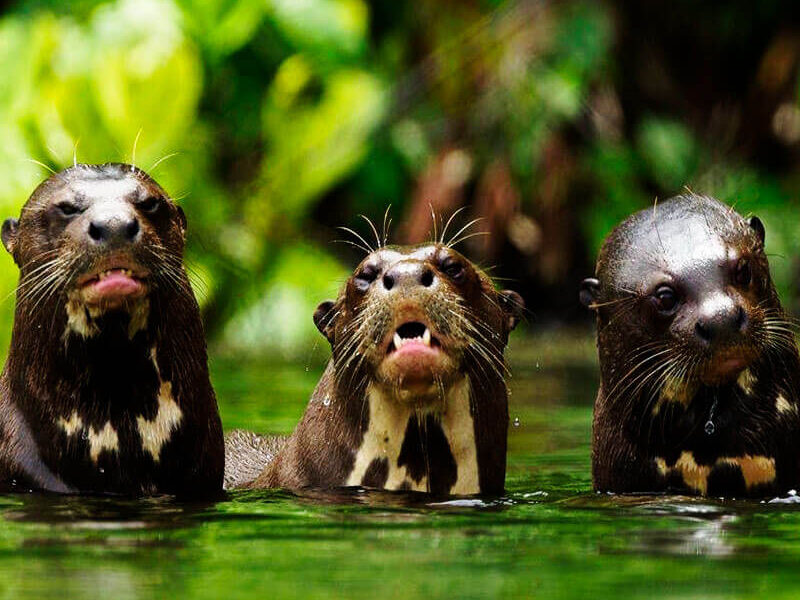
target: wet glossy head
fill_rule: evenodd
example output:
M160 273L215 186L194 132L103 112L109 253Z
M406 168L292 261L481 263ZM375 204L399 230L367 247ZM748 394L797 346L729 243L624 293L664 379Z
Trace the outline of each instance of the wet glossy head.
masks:
M52 176L38 187L23 207L19 220L7 219L3 226L3 243L20 267L22 279L52 272L64 289L85 305L105 309L118 308L147 295L164 264L180 263L184 244L185 216L157 183L141 170L125 164L99 165L77 165Z
M778 305L764 252L764 230L757 218L746 220L728 206L712 198L687 195L677 197L633 215L614 230L603 245L598 262L596 279L584 281L583 301L598 309L600 324L610 322L615 314L631 339L663 340L681 348L704 363L708 381L730 378L746 367L758 353L763 336L764 308Z
M416 398L438 396L442 390L463 374L463 360L471 347L487 356L482 360L490 362L505 345L509 331L517 324L522 308L522 301L514 291L498 292L487 277L458 252L440 243L412 247L387 247L368 254L345 285L337 302L322 303L315 316L316 323L333 345L334 357L346 368L358 365L364 368L372 380L400 395Z

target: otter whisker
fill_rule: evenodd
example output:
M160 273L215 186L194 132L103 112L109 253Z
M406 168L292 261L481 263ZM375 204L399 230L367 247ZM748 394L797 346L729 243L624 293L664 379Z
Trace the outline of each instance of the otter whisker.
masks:
M444 226L440 235L437 240L440 244L444 244L444 240L448 230L451 224L457 215L466 210L467 206L462 206L462 207L454 211L449 218Z
M433 206L430 202L429 206L432 219L433 234L432 239L435 242L439 237L437 231L437 220Z
M51 173L56 175L56 171L44 163L35 159L30 158L26 158L25 160L32 163L37 165L45 169Z
M381 247L385 247L387 244L389 233L389 229L391 226L392 220L388 218L389 213L391 208L391 204L386 207L383 219L383 226L382 231L383 235Z
M359 213L359 216L366 221L372 230L376 240L376 249L381 248L381 239L377 230L377 229L371 219L364 215Z
M463 236L455 240L447 245L452 248L472 238L482 236L486 236L490 235L490 232L481 231L479 232L474 232Z
M453 236L450 239L445 245L445 246L449 247L453 247L454 243L453 243L460 235L466 231L471 227L485 218L479 217L472 220L465 225Z
M136 155L137 147L141 133L142 133L143 128L140 127L135 137L133 144L131 156L131 163L132 171L136 171Z
M172 152L162 157L154 162L148 171L153 172L159 165L168 160L180 154L180 152Z
M362 236L352 229L344 226L340 226L336 228L354 236L358 241L359 239L359 244L363 244L362 249L366 251L368 254L375 251L371 246Z

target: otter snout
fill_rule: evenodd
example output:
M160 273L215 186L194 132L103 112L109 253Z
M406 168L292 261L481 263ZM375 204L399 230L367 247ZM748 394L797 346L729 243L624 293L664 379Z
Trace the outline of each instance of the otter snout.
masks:
M723 294L718 294L707 300L699 307L697 319L695 325L695 335L704 345L716 345L734 343L747 331L748 323L747 313L740 303L733 298Z
M122 246L137 241L141 233L141 228L138 218L128 203L121 200L109 200L96 203L87 213L86 218L88 222L86 229L86 234L90 243L101 246Z
M397 263L387 270L381 279L382 288L386 291L401 294L417 291L423 288L432 288L437 285L438 279L431 267L422 261L412 260L405 260Z

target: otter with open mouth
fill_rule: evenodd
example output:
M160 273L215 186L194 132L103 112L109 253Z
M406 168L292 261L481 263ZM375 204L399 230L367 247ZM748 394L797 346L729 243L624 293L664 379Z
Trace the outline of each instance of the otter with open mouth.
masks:
M609 235L601 249L596 268L597 277L583 281L580 301L596 311L601 384L595 405L592 452L593 481L596 491L639 492L673 491L714 496L760 496L785 492L799 484L798 456L800 363L791 325L782 308L771 278L764 247L765 229L757 216L746 220L729 207L712 198L687 193L630 216Z
M504 488L508 418L508 406L503 353L509 334L520 318L523 302L514 291L497 292L489 278L455 250L441 243L413 247L383 247L369 254L345 284L337 301L322 302L314 316L315 323L332 345L333 355L294 434L285 441L235 431L226 442L226 486L328 488L347 486L432 492L438 494L500 494Z
M0 486L12 489L38 489L68 493L93 493L206 495L222 490L224 447L216 401L207 370L205 340L197 304L182 263L186 224L183 212L148 174L127 164L78 165L54 175L40 185L22 208L20 219L5 220L1 239L20 269L12 342L0 382Z

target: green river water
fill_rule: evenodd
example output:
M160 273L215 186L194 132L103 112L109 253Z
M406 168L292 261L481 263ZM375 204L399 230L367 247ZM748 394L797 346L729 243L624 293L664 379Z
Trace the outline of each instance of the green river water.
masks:
M36 494L0 496L0 598L361 598L370 599L524 597L559 598L681 598L800 597L800 504L720 501L667 497L615 497L594 495L589 484L591 405L598 377L590 335L549 334L532 338L517 336L508 354L513 374L507 496L498 500L434 502L422 496L354 491L300 498L281 491L233 493L220 503L186 504L167 498L140 500L51 496ZM216 357L211 365L225 427L287 432L292 430L321 371L326 353L316 348L306 362L244 361Z

